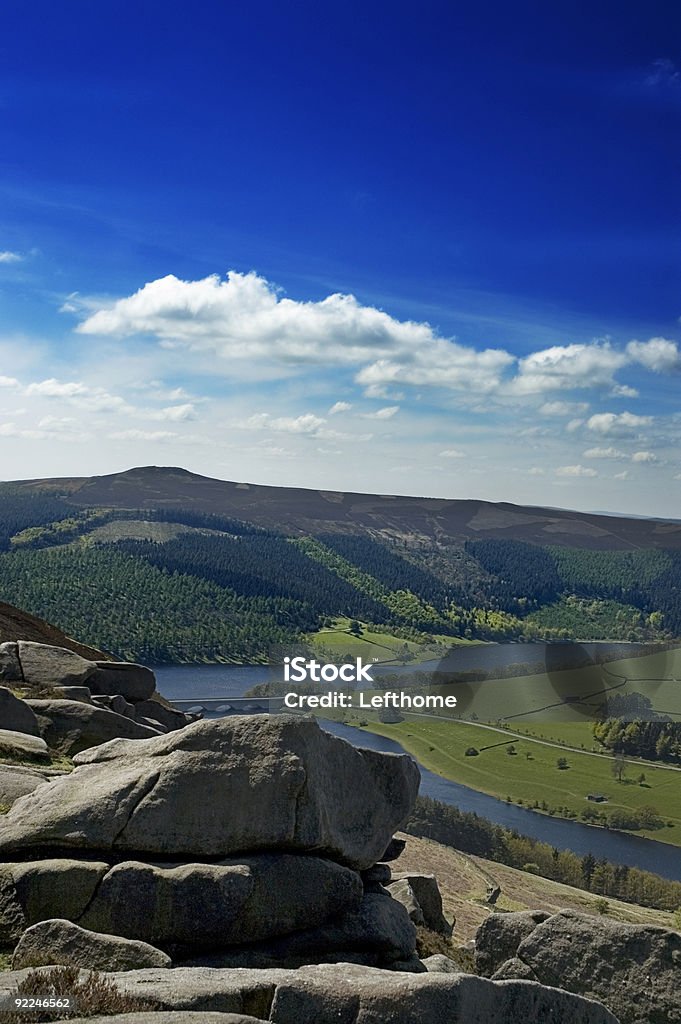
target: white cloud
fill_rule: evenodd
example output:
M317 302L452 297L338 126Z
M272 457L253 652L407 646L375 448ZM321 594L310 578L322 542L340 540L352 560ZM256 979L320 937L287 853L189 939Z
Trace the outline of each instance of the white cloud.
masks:
M24 260L24 256L22 254L15 252L6 250L4 251L0 251L0 264L7 264L20 262Z
M14 378L0 375L0 388L4 388L11 389L20 387L18 380Z
M640 428L650 425L654 419L650 416L641 416L626 412L618 414L608 412L597 414L590 417L586 424L587 428L594 432L603 434L624 435L634 432Z
M626 346L626 352L631 360L656 373L663 373L681 369L681 355L675 342L661 337L654 337L646 342L632 341Z
M528 475L533 476L545 476L545 470L541 467L533 466L528 471Z
M579 464L575 465L567 465L556 468L555 472L557 476L566 477L595 477L599 474L593 468L587 467L586 468Z
M73 397L79 395L84 395L88 393L88 388L83 382L63 382L54 378L50 378L40 382L35 382L28 385L25 393L29 396L33 396L37 395L42 396L60 398Z
M157 442L162 442L171 440L177 438L178 434L167 431L147 431L136 429L131 429L123 431L115 432L108 435L111 439L118 440L135 440Z
M618 480L623 480L628 479L629 475L629 470L625 470L613 475L615 476L612 478Z
M213 353L228 361L230 374L235 372L234 362L271 361L286 369L309 364L362 366L356 380L366 387L379 387L394 383L427 384L488 392L499 385L502 372L516 360L509 353L499 350L478 351L441 337L426 323L397 320L378 308L363 305L352 295L333 294L318 302L301 302L282 297L270 283L255 273L243 274L231 271L225 281L214 275L199 281L183 281L172 275L149 283L133 295L94 312L77 327L78 332L119 337L141 334L153 335L166 347L184 346L194 350Z
M564 346L555 346L531 354L520 361L518 374L508 387L509 394L523 395L555 390L570 390L613 384L613 374L628 362L627 357L607 342L595 342L590 344L572 344Z
M364 418L380 420L385 420L390 419L396 415L399 411L400 407L399 405L384 407L372 413L364 414Z
M558 417L567 416L573 416L577 414L586 412L590 406L585 402L551 401L543 404L539 410L540 414L546 416L554 416Z
M175 422L191 420L196 419L196 412L194 407L190 402L182 405L165 407L159 410L141 410L139 413L143 418L157 420L165 420Z
M628 459L627 453L611 446L609 447L595 447L588 449L583 452L584 457L592 459Z
M328 415L336 415L348 411L352 408L352 404L348 402L344 401L337 401L328 411Z
M302 414L296 417L272 417L266 413L261 413L251 416L243 425L249 428L261 429L265 428L284 433L308 435L318 435L326 420L311 413Z
M446 449L439 453L440 457L457 459L466 457L466 453L457 449Z
M643 450L642 451L638 451L632 454L631 461L637 463L653 463L658 461L658 459L654 452Z
M616 398L637 398L639 395L639 391L635 388L628 385L619 384L615 384L610 391L610 396Z

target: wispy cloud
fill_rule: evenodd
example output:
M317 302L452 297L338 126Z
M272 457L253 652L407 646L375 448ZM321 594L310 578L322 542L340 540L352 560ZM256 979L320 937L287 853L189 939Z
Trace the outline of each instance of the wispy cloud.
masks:
M17 252L5 250L0 252L0 264L9 264L21 262L26 258L23 255Z
M623 436L634 433L641 428L648 426L653 423L653 417L633 414L629 412L617 413L608 412L593 415L587 420L586 425L589 430L605 435L610 434Z
M560 477L587 477L592 478L598 475L597 471L589 467L585 467L580 464L560 466L555 469L555 474Z

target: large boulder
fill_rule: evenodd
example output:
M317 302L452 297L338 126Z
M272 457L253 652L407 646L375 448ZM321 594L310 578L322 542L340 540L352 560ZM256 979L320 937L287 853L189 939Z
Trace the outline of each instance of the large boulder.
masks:
M410 872L394 873L392 883L387 887L396 899L401 897L396 893L405 883L412 895L422 916L423 920L418 922L412 917L415 923L424 924L427 928L449 937L452 933L453 925L444 917L441 893L435 875Z
M0 869L0 946L16 942L26 928L41 921L53 918L63 918L75 921L82 916L92 899L99 884L109 870L109 865L98 861L81 861L61 859L54 859L1 864Z
M41 737L22 732L1 728L0 733L0 757L18 760L29 760L49 762L50 758L46 743Z
M540 923L519 944L514 955L495 973L494 978L523 976L601 1001L615 1013L622 1024L678 1024L681 1020L681 935L669 929L623 923L563 910Z
M391 972L344 963L289 970L240 970L197 968L153 969L103 974L127 994L156 1001L162 1009L175 1011L182 1022L191 1020L189 1011L240 1013L280 1024L387 1024L519 1024L618 1024L616 1018L601 1004L570 993L528 982L495 982L475 976L460 974ZM0 975L0 995L12 991L28 972L24 970ZM136 1024L144 1018L135 1014Z
M35 699L26 702L42 724L41 734L49 746L69 756L115 738L136 739L150 738L158 735L157 731L109 710L77 701L57 699Z
M49 785L50 799L42 799L41 788L8 811L0 836L0 855L51 847L125 851L183 859L227 857L247 851L306 851L363 870L377 861L413 806L419 783L419 769L410 757L357 748L323 731L311 717L254 715L198 722L178 731L143 742L116 740L77 755L77 770Z
M547 920L551 915L544 911L524 911L511 913L492 913L478 928L475 940L475 968L477 973L490 978L509 958L514 957L521 942L541 923Z
M131 663L105 662L96 662L93 666L94 670L88 679L88 686L93 694L102 695L112 695L119 694L132 703L148 700L155 691L156 686L154 673L149 669L143 666Z
M3 685L9 685L15 683L19 683L23 681L21 666L18 655L18 647L16 642L5 642L0 645L0 683Z
M154 967L166 968L171 966L171 959L167 954L144 942L88 931L66 920L52 919L33 925L24 932L13 954L12 969L19 970L25 967L35 967L51 965L63 965L102 971L126 971Z
M257 855L229 862L167 866L130 862L118 863L105 875L79 923L89 929L143 940L163 946L184 945L201 948L240 945L315 927L346 910L358 909L362 893L361 880L355 872L328 860L281 853L277 855Z
M0 728L28 734L38 736L40 731L35 714L26 702L18 698L5 686L0 686Z
M17 643L18 655L24 682L36 686L49 688L58 685L83 685L97 669L96 664L67 649L20 639Z
M32 792L39 786L48 781L46 777L36 770L23 766L0 764L0 807L5 809L11 806L17 799Z

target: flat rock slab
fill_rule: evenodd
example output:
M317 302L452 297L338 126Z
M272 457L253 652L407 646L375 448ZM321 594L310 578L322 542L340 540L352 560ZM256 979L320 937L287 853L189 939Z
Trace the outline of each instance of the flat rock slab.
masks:
M49 754L47 745L41 737L12 730L0 729L0 756L11 757L18 759L32 759L49 761Z
M144 942L89 931L63 919L51 919L32 926L24 932L13 954L12 969L53 965L70 966L102 971L125 971L152 967L169 968L172 961L167 954Z
M411 757L360 749L323 731L311 717L252 715L197 722L181 730L142 742L117 740L76 755L77 770L51 784L49 799L42 799L40 788L32 796L29 807L16 806L7 814L0 836L0 855L55 846L97 850L134 851L137 860L156 854L178 859L226 857L250 850L309 851L359 870L369 867L381 857L393 833L406 820L416 797L420 775Z
M465 974L411 974L379 970L348 964L336 964L302 968L298 970L224 970L200 968L153 969L104 975L124 991L138 997L157 1000L165 1010L182 1011L181 1021L188 1020L187 1011L240 1013L277 1024L436 1024L600 1024L618 1024L616 1017L597 1002L528 981L496 982ZM13 990L27 971L0 974L0 993Z

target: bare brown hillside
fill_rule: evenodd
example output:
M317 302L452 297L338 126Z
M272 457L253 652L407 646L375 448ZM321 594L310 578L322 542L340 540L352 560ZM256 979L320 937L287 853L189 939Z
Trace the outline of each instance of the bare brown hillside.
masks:
M98 660L107 660L110 656L96 649L80 643L69 637L56 627L26 612L4 603L0 602L0 643L19 640L26 640L63 647L71 650L87 658Z
M180 508L230 516L294 534L313 534L323 532L367 532L419 542L459 543L471 538L497 538L592 549L681 548L681 523L474 500L356 493L270 486L213 479L173 467L142 467L116 474L87 478L22 481L25 489L58 491L75 505L134 509L157 508Z
M599 917L598 895L475 856L470 856L428 839L400 834L407 842L405 851L391 866L394 872L409 871L436 874L442 896L445 915L449 920L456 919L453 941L458 946L474 938L476 930L492 911L485 904L488 882L500 885L502 892L496 907L501 911L541 910L553 913L566 908ZM675 927L671 914L608 898L608 914L612 919L639 924L649 924L665 927Z

